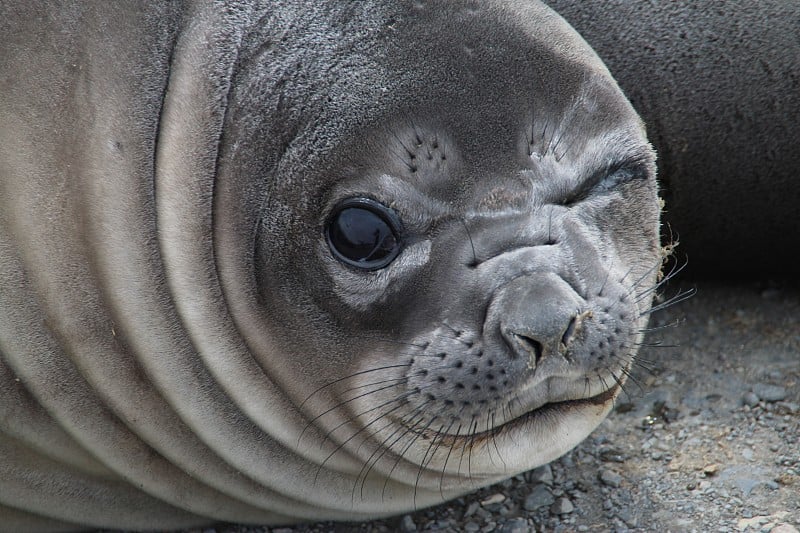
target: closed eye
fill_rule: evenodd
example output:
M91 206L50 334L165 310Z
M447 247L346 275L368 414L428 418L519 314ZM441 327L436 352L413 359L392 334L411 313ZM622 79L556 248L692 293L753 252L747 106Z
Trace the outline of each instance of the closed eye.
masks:
M618 162L610 164L596 171L570 194L563 204L568 207L572 206L583 201L594 194L609 192L617 189L625 184L633 181L647 178L648 174L646 167L638 161L627 161L625 162Z

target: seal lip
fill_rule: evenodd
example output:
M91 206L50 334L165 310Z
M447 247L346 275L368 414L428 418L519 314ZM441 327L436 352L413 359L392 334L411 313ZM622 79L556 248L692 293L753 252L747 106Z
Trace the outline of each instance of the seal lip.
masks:
M564 414L584 407L602 405L614 400L621 390L622 386L617 384L594 396L583 398L547 403L524 413L498 426L485 430L473 433L461 435L433 432L428 436L433 436L439 439L452 440L452 444L465 440L473 443L487 439L494 438L503 433L517 430L526 424L531 423L538 419L556 414ZM420 432L421 435L428 432Z
M326 241L334 257L342 263L360 271L374 271L382 269L392 263L404 248L403 238L404 228L399 216L393 209L380 202L368 197L351 197L342 200L335 205L326 219L324 229ZM387 255L373 264L353 260L343 255L332 242L331 235L331 227L334 220L342 211L351 208L363 209L372 212L387 224L398 245Z

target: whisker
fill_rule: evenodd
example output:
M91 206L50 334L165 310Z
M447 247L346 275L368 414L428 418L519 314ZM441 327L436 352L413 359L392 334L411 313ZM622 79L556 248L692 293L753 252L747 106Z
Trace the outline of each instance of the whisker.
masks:
M332 458L337 453L344 448L344 446L354 438L369 428L374 423L405 405L401 402L401 403L385 413L383 413L375 419L364 425L361 428L339 444L319 465L314 480L315 485L318 477L328 460ZM329 438L330 434L341 426L355 420L348 420L326 434L326 439ZM402 400L401 398L398 398L386 403L394 403ZM370 409L371 412L374 409ZM357 415L356 420L359 415ZM385 405L380 406L384 407Z
M684 318L679 318L670 323L658 326L654 326L652 327L639 329L638 331L642 333L649 333L657 331L679 327L682 323L686 323Z
M466 452L466 448L468 440L467 438L463 438L463 443L460 456L457 470L457 474L460 475L461 473L461 466ZM460 429L461 425L459 428ZM468 432L469 434L469 429Z
M498 446L496 436L497 438L498 430L495 418L495 410L493 409L490 414L491 420L492 430L490 434L492 442L499 459L503 465L504 472L507 471L507 465L503 458Z
M652 307L639 315L642 316L656 312L667 308L689 299L697 293L696 287L680 292L679 293L658 305Z
M342 401L326 410L313 418L306 425L298 438L297 446L299 443L306 430L312 426L319 419L329 413L351 402L364 397L399 385L397 382L396 384L389 385L370 391L360 394L346 400Z
M410 367L412 363L408 361L408 363L392 365L388 365L367 370L360 371L330 382L318 388L308 395L299 406L301 409L309 399L318 393L325 389L343 381L349 379L362 375L378 371L396 368Z
M452 452L454 448L453 446L448 446L448 450L445 459L441 472L439 484L439 491L442 499L446 499L443 492L443 482L446 470L446 467ZM457 419L453 418L450 424L447 428L444 433L450 435L450 430ZM456 435L460 431L461 425L460 423L456 431Z
M328 431L325 435L325 440L328 440L335 431L347 424L351 422L356 421L361 417L371 412L396 402L402 402L406 400L410 396L416 393L418 391L409 391L395 398L388 400L377 406L368 409L356 414L354 418L347 419ZM381 415L380 418L389 414L399 407L403 405L403 403L401 405ZM363 427L350 438L351 438L359 433L372 423L372 422ZM340 448L345 443L341 443L339 447Z
M367 459L359 472L353 490L353 494L355 494L355 487L358 486L358 480L361 479L361 484L360 495L363 501L365 485L370 473L382 458L406 435L413 431L424 418L424 404L412 411L409 422L415 421L410 428L399 424L381 443L370 455ZM391 477L392 469L385 478L380 499L385 500L385 492ZM405 448L399 457L403 455L408 448ZM393 438L391 443L388 442Z
M430 459L427 461L430 462L433 458L433 453L430 452L434 448L434 444L438 441L435 435L431 441L422 459L419 463L419 466L417 474L414 485L414 492L413 501L416 508L416 499L420 480L424 469L426 465L426 460L430 453ZM436 434L441 437L441 431L445 424L441 424Z
M643 275L631 284L630 288L626 294L628 297L632 296L637 289L639 289L641 283L651 275L652 273L660 268L662 263L658 262L653 266L647 269ZM659 281L653 286L656 287L659 285ZM635 297L634 301L638 301Z
M352 387L342 390L342 394L355 391L369 387L386 384L387 383L395 382L395 384L400 384L396 382L408 382L410 376L403 376L396 378L388 378L384 380L377 381ZM423 375L425 374L421 371L414 374L417 376Z
M611 271L607 269L605 277L597 293L599 295L597 296L602 296L603 292L608 281L610 277ZM622 281L627 276L627 272L620 281L620 284Z
M668 281L672 279L680 273L689 263L685 263L679 266L675 265L669 273L651 287L643 291L637 295L634 301L637 302L641 301L643 298L651 294L655 291L664 286Z
M624 376L625 375L628 381L632 383L636 386L640 393L639 397L643 396L645 393L644 389L642 385L636 377L629 370L624 367L620 367L620 370ZM630 402L631 396L628 391L626 387L620 385L625 393Z
M656 371L659 369L659 365L654 361L642 358L637 356L632 361L632 366L640 368L646 372L651 375L655 375Z
M632 273L634 269L632 265L625 274L620 278L619 283L622 284L623 284L628 276Z
M403 454L415 443L416 443L438 418L435 414L428 422L428 423L417 432L413 432L416 433L406 448L404 449ZM413 500L414 509L416 509L417 484L415 481ZM399 463L399 459L395 462L395 466Z
M473 415L473 422L470 430L469 443L470 443L467 463L468 465L468 478L471 482L472 478L472 473L471 464L472 454L474 447L475 439L477 432L477 419L475 415Z
M459 219L463 226L469 240L473 256L473 262L472 266L476 266L480 264L479 260L478 260L472 237L465 219L463 217Z
M633 345L641 347L654 348L677 348L681 346L678 344L664 344L664 342L660 340L649 342L643 342L633 343Z
M491 435L492 426L491 425L491 419L489 415L490 414L487 414L486 419L486 425L485 434L487 435ZM495 465L494 461L492 457L491 448L490 449L487 445L487 455L492 465Z
M362 500L363 498L363 492L367 477L371 471L389 450L403 438L411 433L414 433L425 418L424 404L417 409L419 418L411 427L400 426L394 431L390 437L399 431L403 430L388 447L382 447L381 453L375 459L366 471L362 480L361 489ZM399 453L393 465L387 474L386 473L381 495L382 499L385 499L385 493L392 475L399 462L405 455L405 453L416 439L412 439ZM413 420L417 415L411 418Z

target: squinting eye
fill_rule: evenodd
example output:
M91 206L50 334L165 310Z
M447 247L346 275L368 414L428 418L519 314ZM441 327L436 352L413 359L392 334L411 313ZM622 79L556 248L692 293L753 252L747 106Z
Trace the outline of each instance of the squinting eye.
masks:
M394 211L380 203L367 198L349 198L337 205L328 221L326 228L326 236L332 253L339 261L362 270L376 270L388 266L397 256L401 249L401 238L402 226L398 216Z

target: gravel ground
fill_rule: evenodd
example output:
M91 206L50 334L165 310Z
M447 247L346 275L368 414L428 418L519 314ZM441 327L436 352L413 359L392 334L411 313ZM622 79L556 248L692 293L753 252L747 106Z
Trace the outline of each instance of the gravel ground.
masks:
M677 324L650 335L647 342L661 340L676 347L645 348L639 353L642 364L611 416L587 440L558 461L446 504L392 519L356 524L325 523L284 528L229 526L197 531L224 533L378 532L447 531L483 532L570 531L746 532L797 533L800 526L800 286L796 283L721 284L680 282L669 287L667 294L696 285L697 295L654 316L650 326Z

